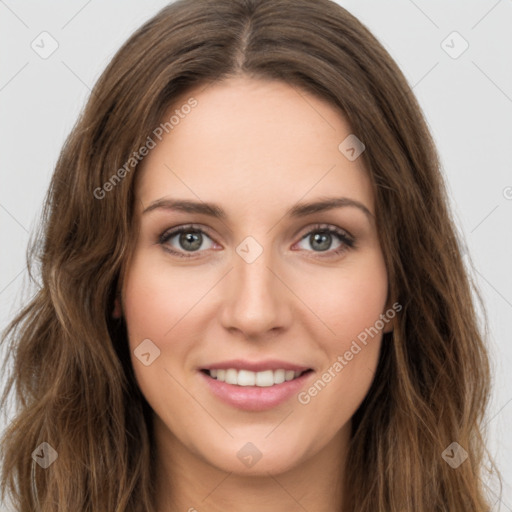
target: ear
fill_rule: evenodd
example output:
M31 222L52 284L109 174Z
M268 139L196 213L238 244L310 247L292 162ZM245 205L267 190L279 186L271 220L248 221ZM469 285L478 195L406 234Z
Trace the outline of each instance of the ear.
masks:
M386 312L390 310L387 309L386 310L383 314L385 325L382 331L384 333L389 333L393 331L395 326L395 319L390 319L389 315L386 315Z
M396 327L396 323L397 313L403 308L397 301L393 301L390 297L387 302L384 310L381 317L385 325L382 331L384 333L389 333L393 331Z
M120 295L118 294L114 302L114 307L112 313L112 317L118 319L122 317L122 311L120 299Z

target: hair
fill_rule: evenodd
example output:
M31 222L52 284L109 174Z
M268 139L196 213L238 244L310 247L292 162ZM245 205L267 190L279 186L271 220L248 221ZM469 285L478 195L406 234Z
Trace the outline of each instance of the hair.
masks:
M7 492L19 511L154 512L152 412L136 383L131 365L125 320L112 318L113 303L134 242L134 186L137 166L129 170L101 200L95 192L143 146L177 97L196 87L240 76L283 82L327 101L347 119L352 131L367 147L361 157L373 185L378 233L389 278L389 294L402 305L392 333L384 334L377 371L370 390L353 417L344 491L347 512L433 511L490 511L483 481L487 453L483 424L491 387L490 362L474 300L482 301L461 259L463 243L451 215L437 152L420 108L402 72L368 28L332 0L181 0L168 5L129 37L105 69L61 151L44 204L39 238L30 244L27 256L31 281L36 282L31 265L37 264L40 277L35 295L10 323L1 342L11 342L12 363L2 403L15 391L17 410L2 439L2 498ZM44 441L57 450L59 460L46 470L37 466L30 455ZM469 458L455 470L443 460L442 453L454 440L466 450Z

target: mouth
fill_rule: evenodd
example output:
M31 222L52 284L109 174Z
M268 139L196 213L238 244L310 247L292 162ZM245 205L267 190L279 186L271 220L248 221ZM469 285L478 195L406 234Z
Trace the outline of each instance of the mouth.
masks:
M302 370L290 370L279 368L271 371L271 369L257 372L245 369L227 368L229 369L213 368L211 369L202 369L201 371L212 379L232 385L242 387L271 387L295 380L299 378L303 375L312 372L312 369Z
M198 372L207 388L213 397L230 406L240 410L254 412L269 410L287 402L299 393L301 389L307 385L315 373L315 369L295 365L282 361L269 361L257 363L248 361L237 360L229 362L217 363L207 368L200 368Z

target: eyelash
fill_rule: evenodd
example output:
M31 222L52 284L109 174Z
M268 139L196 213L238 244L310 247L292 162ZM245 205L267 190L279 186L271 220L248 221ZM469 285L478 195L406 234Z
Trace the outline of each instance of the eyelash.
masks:
M318 256L321 258L328 258L337 256L348 250L356 247L354 238L350 236L343 230L339 228L325 224L315 224L305 235L300 238L299 242L316 233L332 234L336 236L342 244L337 250L323 251L306 251L309 252L314 252L321 254L324 252L330 254L327 256ZM182 252L171 249L166 245L168 241L177 235L184 233L200 233L212 238L209 234L207 229L192 224L182 226L176 229L164 231L158 238L158 243L163 246L164 250L176 256L186 258L194 258L193 254L202 251L195 251L189 252L190 256L186 255L187 253Z

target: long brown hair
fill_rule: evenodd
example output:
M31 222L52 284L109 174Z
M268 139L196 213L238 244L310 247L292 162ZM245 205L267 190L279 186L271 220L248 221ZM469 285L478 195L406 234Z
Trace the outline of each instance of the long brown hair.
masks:
M3 402L14 388L18 410L3 438L2 493L8 492L19 512L93 511L97 512L154 511L152 424L149 406L137 387L130 362L124 321L111 318L116 291L133 242L133 199L137 162L125 165L146 142L176 98L193 87L240 75L282 81L326 100L340 111L367 148L362 157L373 183L379 236L387 267L391 294L402 306L393 332L385 335L375 378L368 394L354 416L344 500L352 512L435 511L465 512L490 510L482 480L486 451L482 425L490 391L489 361L472 298L473 286L464 269L460 242L448 206L438 156L421 110L403 74L376 38L352 15L331 0L180 0L164 8L129 38L100 77L82 114L62 149L45 202L40 238L33 243L29 263L38 263L41 278L36 295L7 328L2 341L9 340L13 361ZM31 453L44 441L57 451L58 460L45 470L35 463ZM441 455L455 441L468 453L468 459L455 469Z

